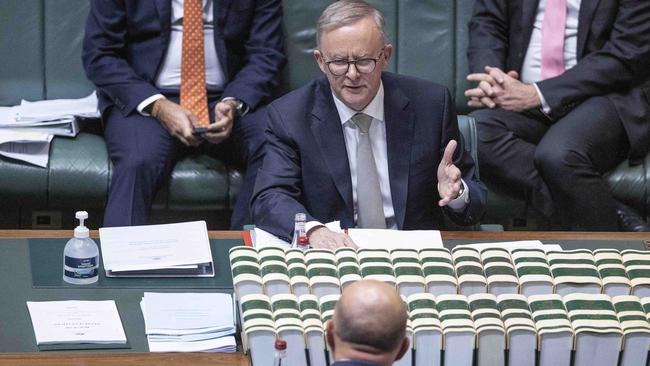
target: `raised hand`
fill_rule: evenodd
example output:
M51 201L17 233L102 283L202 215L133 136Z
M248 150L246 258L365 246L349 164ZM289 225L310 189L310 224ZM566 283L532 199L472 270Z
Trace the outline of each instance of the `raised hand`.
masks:
M455 140L451 140L446 147L441 161L437 169L438 187L438 191L441 198L438 203L441 207L446 205L451 201L459 196L459 193L462 186L461 175L460 169L453 164L453 155L457 146L457 142Z

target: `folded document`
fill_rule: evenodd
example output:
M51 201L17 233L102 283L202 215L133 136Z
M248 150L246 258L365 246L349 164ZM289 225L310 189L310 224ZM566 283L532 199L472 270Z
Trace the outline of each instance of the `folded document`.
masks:
M205 220L192 222L158 225L100 228L99 230L103 262L107 277L123 276L130 277L214 277L214 265Z

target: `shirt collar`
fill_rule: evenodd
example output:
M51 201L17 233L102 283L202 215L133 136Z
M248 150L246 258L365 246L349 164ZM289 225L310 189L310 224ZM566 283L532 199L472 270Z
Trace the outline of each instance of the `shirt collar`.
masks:
M375 96L369 104L361 111L356 111L346 105L332 93L337 110L342 124L344 124L351 119L351 117L358 113L364 113L379 121L384 121L384 95L383 82L380 82L379 88Z

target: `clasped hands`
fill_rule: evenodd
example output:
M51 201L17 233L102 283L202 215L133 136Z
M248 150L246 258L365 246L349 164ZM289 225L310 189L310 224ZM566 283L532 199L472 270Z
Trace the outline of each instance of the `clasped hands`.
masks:
M445 148L442 158L438 166L437 171L438 184L437 189L441 198L438 203L441 208L458 197L462 186L461 175L460 169L453 164L453 155L457 147L457 141L451 140ZM358 247L351 238L346 234L334 232L324 226L319 226L312 229L308 234L311 247L316 248L321 248L333 250L339 247L351 247L355 249Z
M506 110L517 112L521 112L541 106L541 102L534 85L520 82L518 73L514 70L506 73L497 67L485 66L485 73L474 73L467 76L468 81L479 82L476 87L465 91L465 96L469 97L468 106L475 108L493 108L500 107Z
M155 101L151 110L151 115L164 125L170 134L181 141L185 146L198 146L204 141L217 144L229 137L232 132L235 113L235 108L234 101L226 100L219 102L215 107L215 123L211 124L206 133L199 135L193 135L193 126L198 123L198 118L187 109L167 99L163 98Z

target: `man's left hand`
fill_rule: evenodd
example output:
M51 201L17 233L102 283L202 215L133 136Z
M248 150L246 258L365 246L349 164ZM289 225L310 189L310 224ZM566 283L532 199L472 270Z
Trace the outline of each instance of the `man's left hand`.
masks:
M229 137L232 131L234 121L235 111L234 101L225 100L218 103L215 107L215 123L211 124L207 131L203 136L205 139L211 143L216 144L220 143Z
M492 100L500 107L506 110L517 112L521 112L532 109L537 108L541 106L541 101L533 84L525 84L505 73L498 68L494 67L486 66L485 71L490 76L501 86L501 90L495 91Z
M458 197L462 185L460 169L453 164L453 155L457 146L457 142L455 140L451 140L446 147L441 161L437 169L438 187L438 191L441 198L438 203L441 207L446 205L454 199Z

